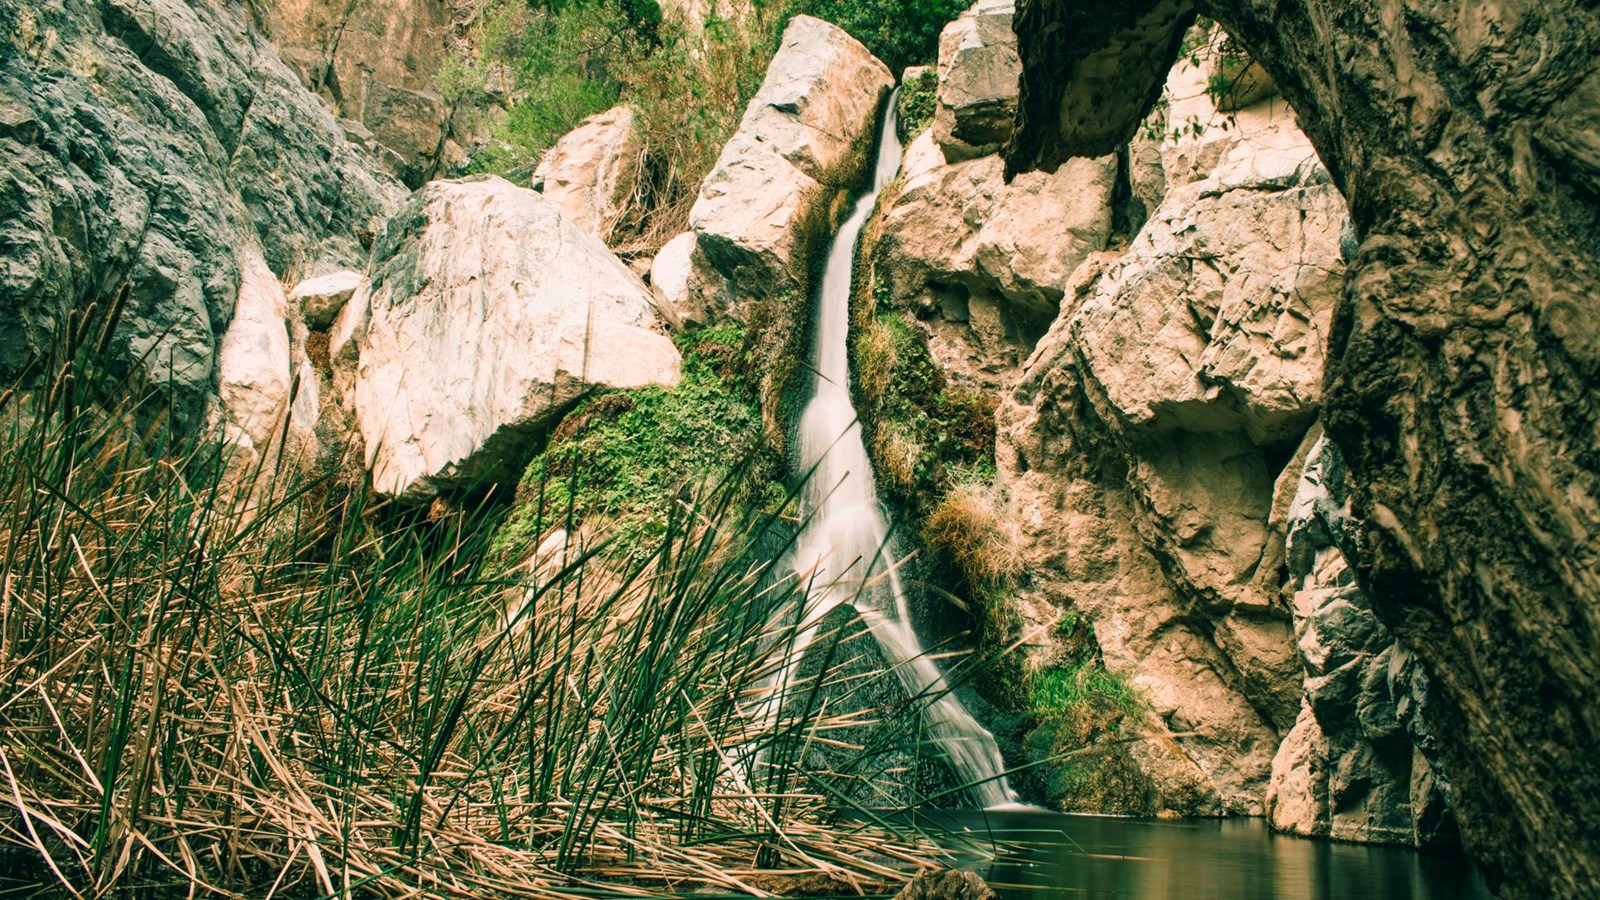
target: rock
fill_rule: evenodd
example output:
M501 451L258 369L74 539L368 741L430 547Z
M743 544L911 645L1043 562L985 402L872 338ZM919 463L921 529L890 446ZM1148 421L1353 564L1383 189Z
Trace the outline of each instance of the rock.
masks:
M593 235L566 220L538 194L491 176L433 183L416 193L390 222L374 249L370 286L351 302L365 301L367 322L360 334L354 405L376 491L414 501L426 500L441 491L513 483L537 447L538 438L570 405L596 389L677 384L680 355L671 341L657 331L648 288Z
M286 322L287 305L283 289L257 250L242 251L239 258L240 283L232 321L221 341L218 356L219 400L224 421L242 431L253 447L266 450L281 425L290 401L290 340Z
M650 287L656 299L656 307L663 320L676 326L704 324L707 320L705 312L692 306L689 284L696 238L694 232L684 232L669 240L656 254L650 267Z
M103 312L124 284L129 295L106 366L115 373L137 372L173 399L180 421L198 423L215 385L218 344L229 324L240 282L239 247L259 247L268 267L280 275L293 266L360 264L374 225L391 211L403 193L398 184L370 173L373 162L348 142L331 114L298 81L234 7L163 0L66 1L62 3L6 5L0 16L0 176L0 379L11 379L46 352L69 312L95 305Z
M447 65L458 18L466 18L466 10L453 2L406 0L402 2L346 2L342 0L266 0L251 8L307 88L323 96L342 116L369 129L392 173L414 187L455 161L448 153L459 124L453 106L440 93L440 78Z
M1370 601L1345 561L1355 539L1348 498L1347 473L1336 448L1317 431L1288 511L1286 565L1305 680L1305 702L1299 719L1274 760L1268 807L1274 829L1355 841L1418 845L1450 842L1456 837L1445 786L1426 758L1432 750L1432 729L1426 717L1428 687L1425 676L1372 612Z
M1587 897L1600 879L1600 713L1600 630L1594 624L1600 585L1600 321L1589 298L1600 296L1600 220L1596 219L1591 95L1600 58L1600 9L1591 4L1506 0L1471 16L1445 0L1372 0L1357 8L1337 0L1311 0L1292 6L1201 0L1118 0L1085 17L1073 2L1024 2L1016 21L1024 70L1017 131L1007 153L1012 172L1107 151L1138 127L1193 15L1211 16L1270 73L1355 213L1356 248L1347 271L1323 404L1324 423L1350 466L1352 510L1361 553L1351 560L1377 614L1430 674L1440 772L1449 779L1464 835L1492 887L1514 897Z
M692 284L711 313L745 316L753 299L806 296L813 248L830 225L831 207L840 193L853 187L871 153L880 100L893 81L886 67L839 27L803 14L790 20L763 82L704 184L690 214L690 227L697 234Z
M979 876L971 872L947 870L943 871L925 871L918 874L896 895L897 900L997 900L997 895Z
M1165 188L1161 202L1121 256L1093 255L1067 282L1059 316L1029 358L1014 391L998 410L1000 479L1020 520L1027 577L1018 605L1026 626L1049 626L1064 600L1091 625L1105 667L1142 689L1155 709L1148 729L1176 737L1132 753L1163 806L1185 813L1263 813L1280 735L1292 731L1301 709L1301 676L1290 607L1278 590L1287 511L1297 480L1278 473L1303 455L1303 436L1318 413L1325 344L1343 274L1339 240L1347 213L1321 169L1250 162L1259 132L1240 128L1220 150L1206 178ZM1261 123L1274 136L1282 122Z
M302 281L291 290L288 300L299 305L303 319L312 330L325 329L331 325L356 291L366 280L360 272L346 269Z
M1010 137L1021 69L1012 24L1015 0L981 0L944 28L939 41L939 84L933 129L935 138L948 161L955 162L993 153Z
M533 187L558 209L568 221L590 231L607 241L638 185L643 158L643 142L630 107L622 105L587 118L544 153L533 175Z
M934 135L926 131L906 151L897 192L883 201L870 256L875 279L892 306L912 308L927 325L930 351L945 370L994 387L1008 381L1056 316L1067 278L1092 253L1105 248L1111 228L1111 197L1116 169L1114 159L1077 160L1053 174L1036 173L1004 184L1001 159L993 156L947 165L934 145Z

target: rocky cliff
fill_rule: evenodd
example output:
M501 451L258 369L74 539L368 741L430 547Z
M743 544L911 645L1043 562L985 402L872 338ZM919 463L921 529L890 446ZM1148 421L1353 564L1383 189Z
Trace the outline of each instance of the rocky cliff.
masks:
M1592 4L1508 2L1468 8L1432 0L1265 4L1208 0L1122 0L1110 3L1027 0L1016 17L1023 73L1018 128L1006 153L1011 172L1054 167L1071 157L1104 153L1135 136L1196 13L1212 16L1273 77L1352 212L1354 243L1330 322L1329 361L1322 411L1330 439L1349 466L1351 561L1376 613L1429 676L1439 768L1454 786L1464 836L1505 892L1525 896L1583 896L1600 880L1600 766L1591 750L1600 734L1600 708L1595 705L1600 653L1600 353L1593 298L1600 295L1599 155L1600 13Z
M127 289L107 365L171 390L178 412L193 422L214 390L219 349L244 281L280 278L362 260L373 234L404 194L399 184L373 173L372 161L348 142L329 111L309 93L236 9L170 0L69 3L0 3L0 301L0 378L12 378L42 356L75 311L95 303L103 316L124 285Z

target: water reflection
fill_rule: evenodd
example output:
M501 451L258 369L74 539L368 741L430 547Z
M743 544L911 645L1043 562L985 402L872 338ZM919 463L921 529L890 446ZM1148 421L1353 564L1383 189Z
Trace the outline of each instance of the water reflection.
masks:
M1037 900L1042 897L1197 898L1288 898L1310 900L1489 900L1491 896L1480 877L1461 854L1327 842L1274 834L1256 819L1162 821L1061 815L1043 812L955 813L956 825L975 838L1005 845L1001 859L989 866L986 877L1005 900Z

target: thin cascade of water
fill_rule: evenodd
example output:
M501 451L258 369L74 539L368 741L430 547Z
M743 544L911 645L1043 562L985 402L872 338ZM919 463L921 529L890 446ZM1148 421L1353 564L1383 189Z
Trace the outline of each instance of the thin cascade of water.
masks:
M802 469L811 473L804 497L807 523L796 548L796 570L810 587L786 668L774 676L767 712L774 713L807 648L816 638L821 620L840 604L853 606L874 637L885 657L912 695L933 698L924 713L929 732L986 808L1018 803L1003 774L1004 764L993 736L983 728L960 702L914 632L896 564L887 547L888 525L877 495L875 480L849 390L848 339L851 289L857 239L873 209L880 190L898 173L902 149L897 133L895 96L891 96L882 126L873 181L836 234L828 252L819 302L813 361L817 377L815 391L803 410L798 437Z

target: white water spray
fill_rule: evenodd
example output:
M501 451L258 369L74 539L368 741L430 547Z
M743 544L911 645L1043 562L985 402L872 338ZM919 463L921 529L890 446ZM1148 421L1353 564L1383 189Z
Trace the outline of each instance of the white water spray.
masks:
M967 712L913 631L896 564L887 547L888 525L876 492L875 480L849 391L848 336L855 245L882 189L897 174L902 150L896 131L895 95L891 97L884 118L873 182L836 235L828 252L819 303L813 361L817 374L815 392L804 408L798 438L803 472L811 472L804 498L808 521L796 548L796 571L811 588L786 668L777 674L769 690L769 715L773 715L807 648L815 640L821 620L837 606L852 605L911 695L932 698L924 714L931 735L986 808L1018 803L1003 774L1004 764L993 736Z

